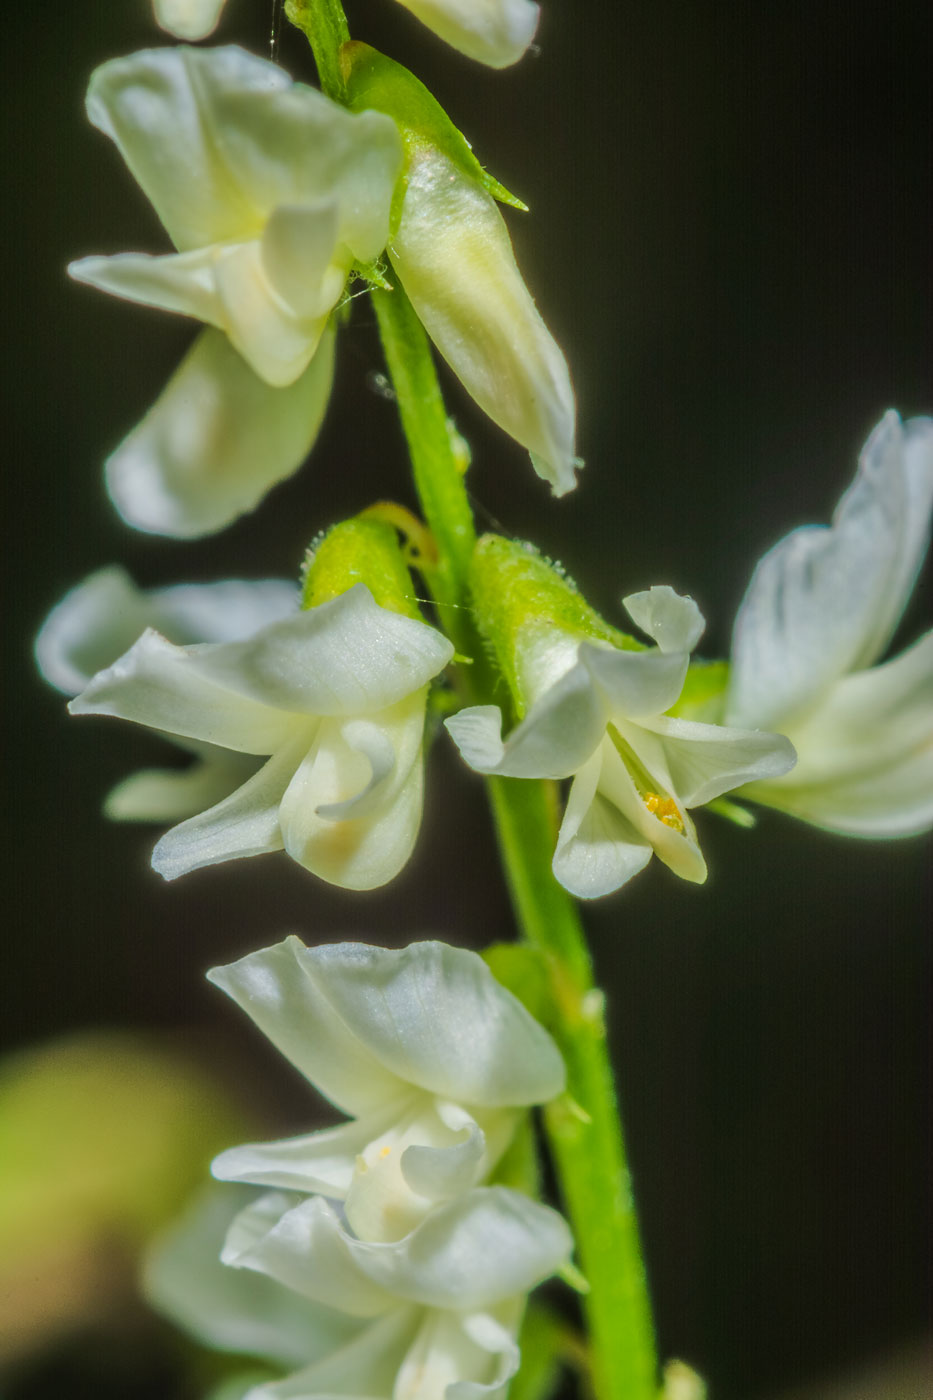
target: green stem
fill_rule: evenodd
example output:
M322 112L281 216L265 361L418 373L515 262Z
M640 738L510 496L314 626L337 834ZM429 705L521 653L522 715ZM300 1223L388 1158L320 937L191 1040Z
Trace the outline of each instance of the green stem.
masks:
M631 1183L606 1040L602 994L594 987L589 952L575 903L550 872L550 860L556 834L550 784L535 781L494 778L489 783L492 806L514 908L525 938L546 955L557 1013L551 1029L568 1065L568 1095L547 1109L546 1124L564 1198L575 1231L581 1266L591 1288L584 1301L590 1332L595 1393L599 1400L657 1400L657 1365L650 1304Z
M340 46L351 38L341 0L286 0L285 11L287 18L306 35L313 51L322 91L334 101L344 103L346 99L346 88L339 60Z
M465 609L468 572L476 535L460 462L457 458L427 336L400 282L390 291L374 290L371 296L413 468L416 489L426 521L433 534L438 549L438 565L431 580L436 602L444 610L444 621L460 651L476 653L476 640Z

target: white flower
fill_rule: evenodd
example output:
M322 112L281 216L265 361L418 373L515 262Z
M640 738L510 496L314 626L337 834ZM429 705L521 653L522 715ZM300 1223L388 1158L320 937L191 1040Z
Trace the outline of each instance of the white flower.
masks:
M225 0L154 0L155 17L160 27L177 37L187 41L196 41L208 37L217 26Z
M526 716L503 745L500 710L494 706L467 708L445 722L466 761L479 772L524 778L573 779L553 861L555 877L579 897L594 897L614 891L645 866L654 852L680 877L702 883L707 871L687 811L750 779L784 774L794 761L792 745L779 735L687 721L666 715L681 693L691 651L703 630L703 620L695 603L662 586L623 599L632 618L659 643L655 649L634 652L583 639L554 627L531 628L517 658L520 691L529 700Z
M153 866L168 879L224 859L282 849L319 877L350 888L372 888L392 878L408 860L420 822L423 783L422 742L427 685L451 659L452 645L430 626L377 606L366 586L360 583L332 601L264 627L246 641L179 647L149 629L115 665L100 673L69 707L72 713L112 715L240 753L271 756L250 780L218 804L167 832L154 849Z
M209 979L226 991L305 1077L353 1120L342 1126L279 1142L236 1147L216 1158L212 1169L219 1178L325 1195L341 1202L345 1219L357 1236L372 1241L396 1240L408 1234L437 1204L457 1197L484 1180L509 1143L524 1109L553 1099L565 1086L562 1060L550 1036L496 980L478 955L437 942L419 942L399 951L348 943L306 949L296 937L210 972Z
M575 402L566 361L539 314L516 264L506 225L492 196L436 146L412 143L401 220L388 248L390 259L431 339L477 403L497 424L529 450L535 470L550 483L556 496L564 494L575 486Z
M159 215L178 252L160 256L136 254L83 258L68 268L74 278L129 299L195 317L229 337L207 334L198 342L152 412L118 450L108 466L109 485L120 510L130 522L157 532L190 535L220 528L300 464L320 424L330 385L332 346L320 342L352 265L377 258L387 239L392 194L402 155L395 123L376 111L350 114L313 89L292 82L278 67L234 47L200 50L181 47L145 51L104 64L92 76L86 105L91 122L112 138Z
M348 1231L327 1201L315 1196L297 1205L278 1193L263 1197L234 1220L221 1258L230 1265L258 1270L312 1301L373 1321L341 1350L284 1380L254 1389L253 1400L322 1400L336 1394L382 1400L500 1400L520 1361L516 1338L526 1293L567 1261L572 1244L567 1226L556 1212L513 1191L498 1187L475 1189L432 1211L412 1232L397 1242L363 1242Z
M756 782L741 794L782 809L819 826L855 835L895 837L923 831L933 826L933 631L891 661L874 665L891 641L928 546L933 489L933 418L914 418L903 424L892 410L880 421L863 449L854 482L841 499L829 527L811 526L794 530L760 560L737 616L725 716L728 723L763 725L788 734L798 752L797 767L778 781Z
M69 696L84 690L96 672L109 666L149 627L156 628L177 644L242 640L269 623L292 615L298 608L298 589L286 580L232 581L201 585L182 585L143 592L121 567L114 566L97 571L67 593L45 619L35 642L35 659L44 678ZM104 810L117 820L178 821L227 796L259 769L260 759L190 740L175 740L197 760L187 769L144 770L118 784L109 794Z
M539 19L539 6L529 0L399 0L415 16L447 42L468 56L496 68L510 66L521 58L534 36Z

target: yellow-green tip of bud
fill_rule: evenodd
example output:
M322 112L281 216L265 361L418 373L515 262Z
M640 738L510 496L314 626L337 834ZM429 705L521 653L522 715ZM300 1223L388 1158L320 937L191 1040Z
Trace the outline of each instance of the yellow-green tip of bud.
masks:
M383 520L355 517L334 526L309 548L302 583L302 607L306 609L318 606L340 596L358 583L365 583L378 605L390 611L422 621L412 583L395 528Z
M470 582L475 618L479 629L493 649L497 664L508 684L520 717L533 699L536 672L543 653L557 645L574 645L584 640L604 642L623 649L644 650L643 644L608 624L584 599L573 580L556 564L544 558L532 544L486 534L477 542L471 563Z

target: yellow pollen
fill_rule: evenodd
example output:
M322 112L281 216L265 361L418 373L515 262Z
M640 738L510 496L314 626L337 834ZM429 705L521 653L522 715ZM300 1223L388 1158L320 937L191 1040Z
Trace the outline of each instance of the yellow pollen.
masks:
M649 791L643 794L643 800L648 810L664 824L681 833L685 830L674 800L663 796L657 793Z
M382 1159L386 1158L391 1152L391 1147L387 1145L380 1150L379 1156Z

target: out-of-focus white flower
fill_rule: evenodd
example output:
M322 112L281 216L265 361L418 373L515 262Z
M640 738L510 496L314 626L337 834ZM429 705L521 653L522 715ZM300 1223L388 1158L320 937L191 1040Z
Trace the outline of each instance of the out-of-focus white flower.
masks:
M206 38L213 32L218 23L224 0L154 0L155 17L159 26L176 37L191 42Z
M539 19L539 6L529 0L399 0L415 16L452 46L472 58L495 68L507 67L520 59L533 39Z
M226 859L282 849L319 877L350 888L372 888L395 876L409 856L420 824L423 781L422 742L427 685L452 658L451 643L428 625L376 605L367 586L360 583L333 600L262 628L247 640L178 648L150 629L113 666L99 673L69 707L73 714L108 714L242 754L271 756L255 775L224 800L169 831L154 848L153 866L168 879Z
M279 1142L236 1147L216 1158L212 1169L219 1178L325 1195L341 1202L344 1217L357 1236L370 1241L397 1240L410 1232L434 1207L466 1192L485 1179L509 1143L524 1109L553 1099L565 1087L562 1059L550 1036L494 977L478 955L437 942L419 942L399 951L348 943L307 949L295 937L210 972L209 979L226 991L305 1077L354 1120L340 1127Z
M467 763L479 772L519 778L573 779L553 861L554 876L568 889L582 898L601 896L620 887L647 864L654 852L681 878L702 883L707 871L687 809L703 804L753 777L779 775L794 764L793 748L779 735L683 720L666 714L681 694L691 652L704 627L697 604L664 586L622 600L633 620L659 644L650 650L625 650L555 627L536 625L532 611L527 628L518 634L512 665L525 717L503 744L501 711L495 705L466 708L445 723Z
M201 50L180 47L145 51L105 63L92 76L86 105L91 122L112 138L161 219L178 252L160 256L137 254L83 258L68 268L75 279L141 303L190 315L225 334L203 334L151 412L110 459L107 482L120 511L132 524L160 533L193 535L219 529L300 465L320 425L330 388L333 346L321 338L352 266L376 259L387 239L391 199L401 160L401 142L394 123L380 112L349 113L313 89L292 82L280 68L235 47Z
M139 590L124 569L114 566L96 572L68 592L45 619L35 642L35 659L44 678L63 692L73 696L85 688L97 672L111 665L149 627L154 627L175 643L239 641L266 625L294 614L298 607L298 589L286 580L232 581L201 585L182 585L148 591ZM253 757L192 740L174 740L196 759L188 769L143 770L120 783L110 792L104 808L109 816L117 820L178 821L226 797L256 772L261 762Z
M509 1189L478 1188L434 1209L410 1234L395 1242L364 1242L348 1231L327 1201L317 1196L293 1206L291 1198L274 1193L261 1198L234 1220L222 1256L225 1263L260 1271L311 1300L372 1321L342 1349L290 1377L251 1391L254 1400L311 1400L339 1394L369 1400L500 1400L520 1361L516 1338L526 1292L567 1262L572 1244L566 1224L555 1211Z
M902 420L891 410L876 427L863 449L854 482L839 502L830 527L810 526L794 530L760 560L737 616L725 717L728 723L768 726L789 735L798 753L798 765L785 776L755 782L739 794L786 811L822 827L854 835L892 837L924 831L933 825L933 631L892 660L874 665L889 644L907 602L928 545L933 494L933 418Z
M506 226L493 197L438 147L412 143L400 224L389 245L389 257L418 315L435 344L476 402L497 424L529 450L536 472L550 483L556 496L567 493L575 484L575 402L566 361L537 310L517 266Z
M146 1297L155 1308L207 1347L269 1364L281 1375L343 1346L362 1330L360 1320L311 1302L268 1277L251 1270L232 1269L221 1262L220 1254L233 1218L256 1200L257 1193L242 1186L212 1184L195 1195L181 1216L157 1237L144 1260L142 1283Z

